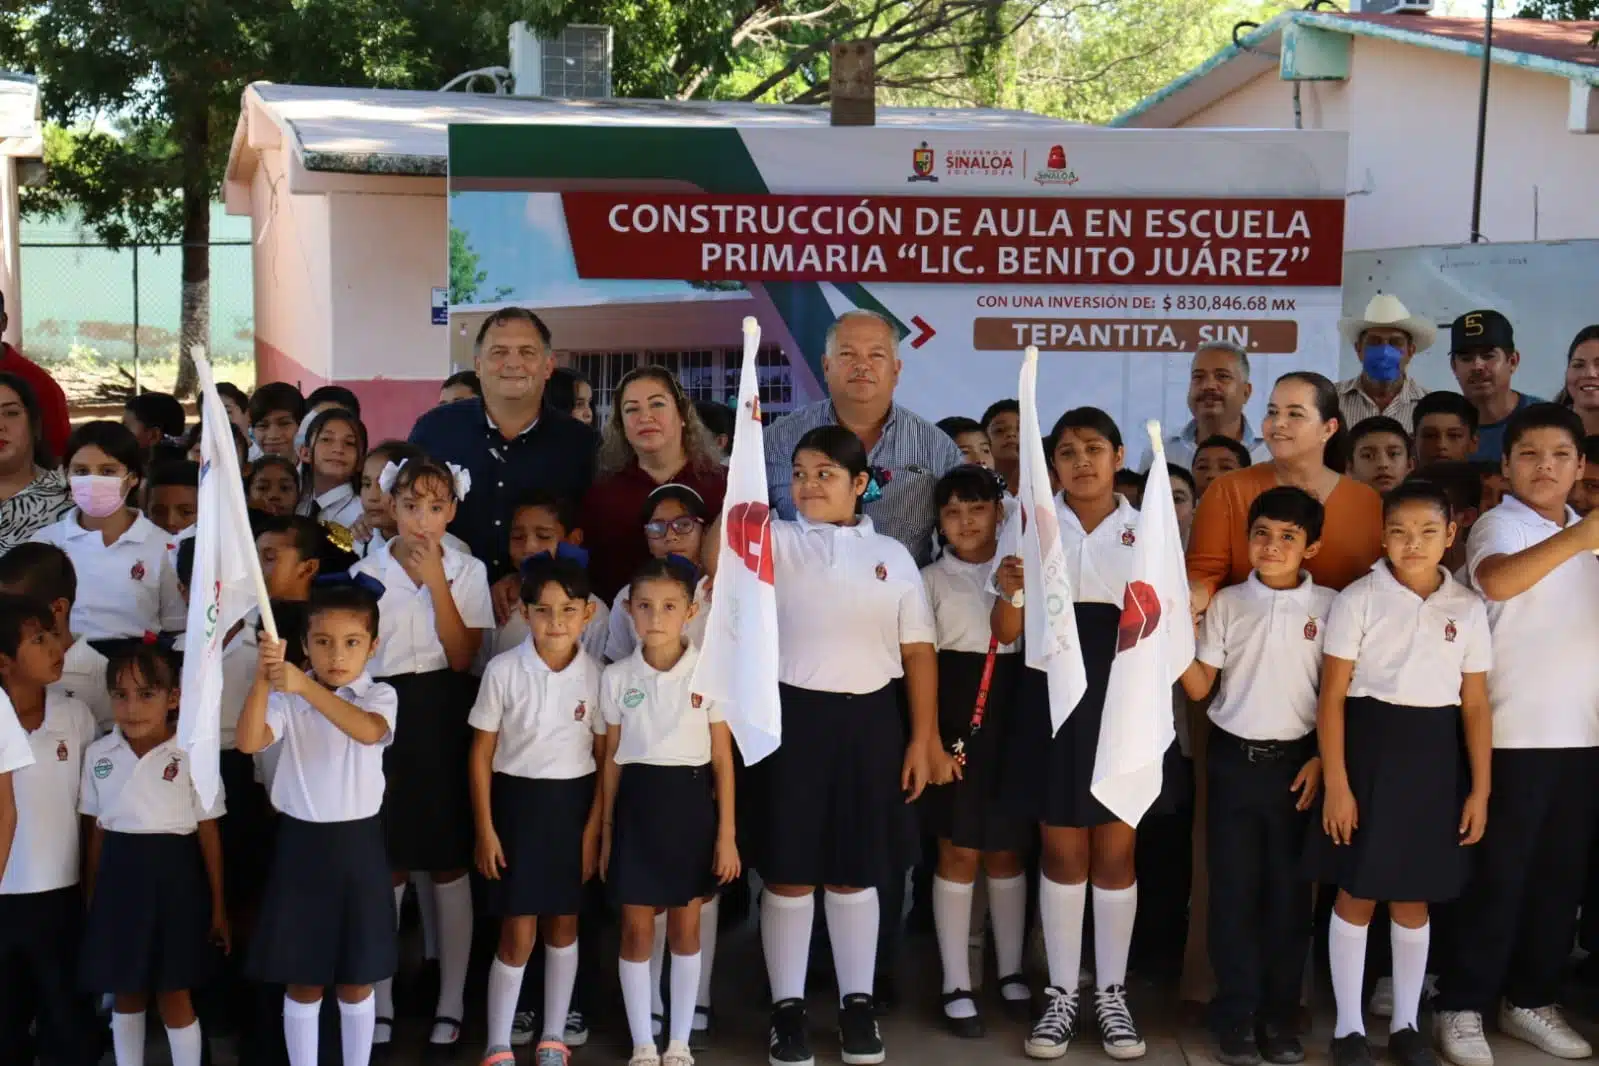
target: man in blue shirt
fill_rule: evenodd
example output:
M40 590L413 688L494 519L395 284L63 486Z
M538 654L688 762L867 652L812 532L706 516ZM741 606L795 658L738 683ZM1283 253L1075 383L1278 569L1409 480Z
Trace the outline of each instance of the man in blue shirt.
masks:
M1484 309L1460 315L1451 325L1450 364L1462 392L1479 413L1478 448L1471 458L1499 463L1503 456L1503 442L1507 422L1514 413L1534 403L1543 402L1540 398L1511 390L1511 379L1520 361L1511 324L1504 315L1494 310Z

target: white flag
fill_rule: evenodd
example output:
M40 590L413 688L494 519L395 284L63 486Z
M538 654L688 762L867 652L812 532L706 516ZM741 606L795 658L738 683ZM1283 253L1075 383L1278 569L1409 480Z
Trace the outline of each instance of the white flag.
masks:
M211 806L219 789L220 713L223 641L229 631L258 603L268 632L276 636L248 518L236 448L230 431L228 415L216 389L210 366L199 349L194 352L200 384L199 403L202 422L200 471L194 544L194 558L185 635L178 734L179 744L189 754L192 779L202 804Z
M1018 393L1020 437L1019 546L1024 569L1025 626L1025 665L1047 673L1052 733L1057 732L1085 694L1087 682L1055 502L1051 492L1036 404L1037 348L1028 347L1021 368Z
M721 519L721 542L709 549L719 553L712 603L692 684L701 695L723 703L723 712L746 763L752 765L776 750L781 742L781 718L778 693L778 646L771 522L759 401L759 379L756 356L761 333L755 318L746 317L743 324L745 346L734 434Z
M1172 687L1194 658L1195 646L1181 533L1177 522L1159 423L1148 423L1154 458L1145 486L1135 536L1132 575L1125 590L1116 653L1109 675L1091 788L1092 795L1122 821L1135 827L1161 792L1164 757L1175 737Z

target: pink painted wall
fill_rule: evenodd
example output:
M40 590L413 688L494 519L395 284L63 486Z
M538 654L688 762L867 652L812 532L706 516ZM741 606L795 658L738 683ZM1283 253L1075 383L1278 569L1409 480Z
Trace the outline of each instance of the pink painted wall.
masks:
M1303 83L1301 99L1304 128L1348 130L1350 136L1346 249L1365 249L1466 242L1469 236L1480 61L1424 48L1356 36L1347 83ZM1492 242L1599 238L1599 212L1593 198L1599 166L1599 136L1567 132L1568 81L1496 63L1491 72L1481 231ZM1293 87L1270 71L1181 123L1183 127L1291 128ZM1534 186L1538 191L1538 225L1534 233Z

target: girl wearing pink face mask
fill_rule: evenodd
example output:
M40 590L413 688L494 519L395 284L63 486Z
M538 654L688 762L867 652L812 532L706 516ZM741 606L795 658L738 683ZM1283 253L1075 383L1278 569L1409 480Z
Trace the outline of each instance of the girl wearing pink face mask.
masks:
M187 612L171 558L172 538L128 503L143 478L143 455L134 434L118 422L94 421L76 428L69 439L63 463L74 508L57 522L40 530L31 539L60 547L71 559L78 577L79 593L70 619L73 632L91 641L124 638L151 639L158 633L183 630Z

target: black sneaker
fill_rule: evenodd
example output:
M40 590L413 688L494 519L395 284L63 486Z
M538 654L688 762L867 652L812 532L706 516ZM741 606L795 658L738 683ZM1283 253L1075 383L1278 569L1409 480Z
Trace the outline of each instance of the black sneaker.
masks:
M1225 1066L1259 1066L1262 1060L1255 1037L1254 1027L1248 1020L1218 1029L1216 1059Z
M1305 1050L1300 1040L1289 1030L1270 1022L1262 1022L1256 1031L1257 1044L1260 1055L1263 1059L1274 1066L1294 1066L1305 1061Z
M1329 1054L1331 1066L1374 1066L1367 1038L1363 1033L1352 1033L1343 1037L1334 1038L1331 1043Z
M1409 1027L1390 1034L1388 1045L1389 1057L1402 1066L1438 1066L1437 1060L1428 1040L1420 1034L1416 1028Z
M1051 986L1044 990L1044 1007L1024 1045L1024 1052L1029 1058L1049 1060L1061 1058L1065 1055L1075 1034L1078 1011L1078 991Z
M842 1061L848 1066L875 1066L885 1061L886 1054L877 1023L872 996L856 993L844 997L839 1012L839 1034Z
M772 1011L769 1039L768 1066L814 1066L814 1057L808 1044L806 1007L803 999L788 999L775 1004Z
M1147 1048L1132 1018L1126 1002L1126 989L1122 984L1095 991L1095 1009L1101 1032L1104 1051L1113 1060L1122 1061L1144 1057Z

